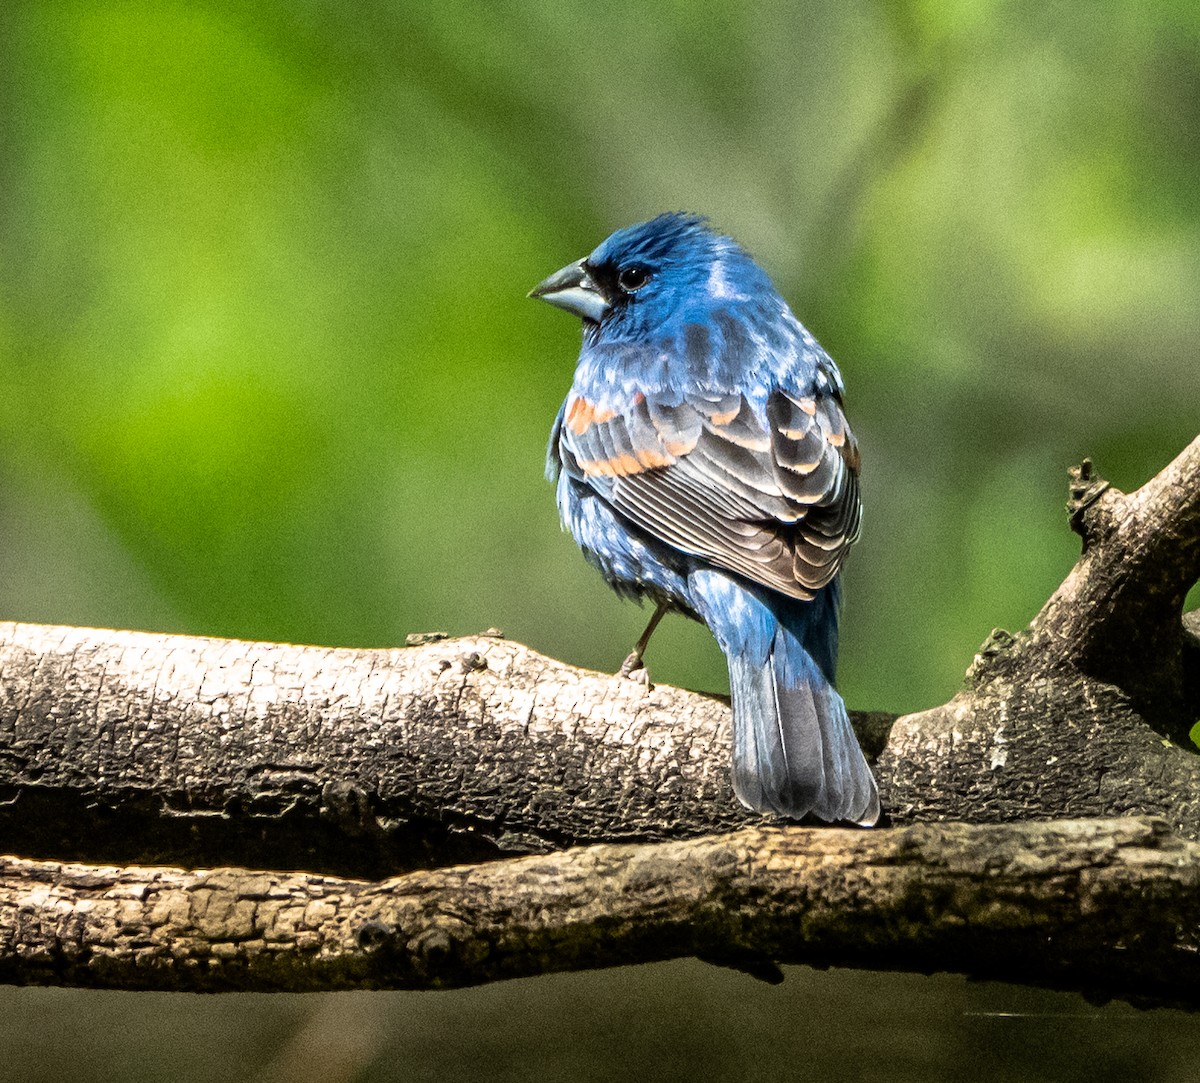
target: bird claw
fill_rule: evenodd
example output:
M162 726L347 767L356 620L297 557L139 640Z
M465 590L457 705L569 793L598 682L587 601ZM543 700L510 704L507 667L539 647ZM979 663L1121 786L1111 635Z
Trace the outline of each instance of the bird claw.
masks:
M620 678L628 679L641 684L649 691L651 687L648 670L645 668L642 656L635 650L627 656L617 673Z

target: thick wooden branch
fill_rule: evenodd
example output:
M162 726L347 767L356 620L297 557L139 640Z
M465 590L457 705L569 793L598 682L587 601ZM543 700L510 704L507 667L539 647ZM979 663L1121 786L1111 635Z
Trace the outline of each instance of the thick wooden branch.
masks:
M578 670L492 635L430 642L403 649L352 650L0 623L0 848L34 857L110 862L228 863L378 877L408 869L610 841L655 841L729 830L757 820L738 806L728 785L728 706L719 699ZM981 652L964 691L943 707L903 718L859 715L854 718L878 770L885 810L895 823L944 819L995 820L1136 814L1162 815L1187 837L1200 838L1200 763L1182 733L1200 714L1197 650L1178 612L1200 562L1200 438L1160 475L1129 497L1091 477L1077 480L1073 517L1086 542L1083 558L1026 633L995 637Z
M138 988L275 989L456 985L552 970L698 954L758 970L773 960L912 969L945 969L1197 1007L1200 902L1200 761L1183 737L1200 712L1200 620L1179 610L1200 569L1200 439L1154 480L1127 497L1080 468L1072 498L1073 523L1085 540L1080 562L1026 632L993 635L950 704L903 718L856 715L893 825L942 820L1007 821L1006 825L925 824L863 832L762 826L736 804L728 785L728 707L722 700L573 669L492 634L388 650L347 650L0 623L0 847L26 856L0 859L0 979ZM307 868L311 873L143 869L143 862ZM1015 823L1066 816L1096 817L1084 823ZM1161 821L1099 819L1132 813L1158 815ZM485 860L435 871L395 872Z
M1185 740L1187 729L1196 721L1196 704L1186 701L1179 671L1183 646L1182 609L1187 593L1200 577L1200 440L1199 436L1167 468L1136 492L1126 495L1097 478L1087 462L1072 472L1072 526L1083 538L1084 551L1078 563L1033 622L1027 650L1048 671L1055 665L1069 665L1092 677L1119 686L1138 702L1139 709L1177 739Z
M897 720L878 765L886 781L885 805L898 820L910 817L1009 821L1054 816L1161 815L1188 838L1200 838L1200 760L1187 732L1200 717L1200 684L1194 620L1181 614L1185 597L1200 575L1200 441L1198 437L1162 472L1135 493L1125 495L1092 474L1088 463L1075 471L1071 499L1072 524L1085 540L1081 559L1026 631L1013 636L998 631L978 654L964 689L945 705Z
M411 874L378 882L235 869L99 868L0 858L0 981L122 988L192 990L305 990L365 987L428 988L466 985L503 978L696 954L749 969L776 961L930 972L943 970L1087 991L1093 995L1200 1007L1200 845L1180 840L1160 821L1120 820L982 826L957 824L862 831L794 828L748 828L723 836L654 845L603 845L548 855Z
M0 849L32 856L105 862L160 862L310 869L376 878L410 868L542 851L596 841L662 839L725 830L751 822L728 787L728 707L720 700L575 669L496 636L439 641L393 650L348 650L44 626L0 624Z

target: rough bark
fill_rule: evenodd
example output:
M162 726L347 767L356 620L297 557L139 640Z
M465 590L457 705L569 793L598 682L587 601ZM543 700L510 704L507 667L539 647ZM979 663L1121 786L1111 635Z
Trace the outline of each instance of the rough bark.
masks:
M602 845L541 856L409 874L378 883L236 869L189 871L170 868L88 867L0 858L0 980L122 988L288 990L450 987L553 971L698 955L751 970L770 971L773 961L921 971L965 971L975 976L1084 990L1093 996L1198 1006L1200 992L1200 845L1180 839L1161 821L1126 819L1007 825L923 825L870 832L836 829L748 828L720 836L652 845Z
M728 788L728 708L720 700L575 669L495 636L439 641L393 650L348 650L12 624L0 626L0 848L31 856L106 862L159 862L295 867L376 878L410 868L542 851L595 841L649 840L730 829L751 822Z
M1188 838L1200 838L1200 759L1187 731L1200 717L1200 620L1181 614L1186 595L1200 576L1200 441L1198 437L1175 461L1139 490L1126 496L1093 474L1089 462L1072 472L1071 525L1084 539L1081 559L1027 629L1015 636L997 630L977 655L963 690L945 705L897 720L880 761L885 805L896 819L961 819L1006 821L1063 816L1159 815Z
M431 637L403 650L345 650L5 623L0 626L0 849L61 861L258 865L378 879L402 870L550 851L592 842L636 842L408 875L382 884L302 874L91 868L7 858L0 898L0 978L173 988L324 988L358 984L438 985L689 953L917 969L941 967L1193 1003L1196 914L1184 906L1200 865L1196 847L1156 823L908 827L863 832L754 829L728 789L728 707L722 700L578 670L492 635L453 640ZM1081 560L1026 632L993 634L950 704L908 717L856 716L893 825L925 820L1017 821L1076 816L1159 815L1177 835L1200 839L1200 762L1184 736L1200 713L1200 617L1179 612L1200 571L1200 437L1154 480L1126 497L1080 467L1072 495L1072 523L1085 541Z
M725 830L755 821L734 799L728 780L728 705L720 699L576 669L495 636L443 639L399 649L351 650L0 622L0 849L36 857L122 863L238 864L377 877L412 868L548 850L599 841L659 840ZM877 743L891 717L862 715L861 727Z

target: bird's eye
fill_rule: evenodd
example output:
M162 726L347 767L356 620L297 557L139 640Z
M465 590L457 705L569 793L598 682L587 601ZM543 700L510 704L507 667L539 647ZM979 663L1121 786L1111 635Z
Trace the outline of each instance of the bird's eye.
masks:
M645 286L650 278L650 272L642 266L635 265L621 269L616 282L622 291L629 294L633 293Z

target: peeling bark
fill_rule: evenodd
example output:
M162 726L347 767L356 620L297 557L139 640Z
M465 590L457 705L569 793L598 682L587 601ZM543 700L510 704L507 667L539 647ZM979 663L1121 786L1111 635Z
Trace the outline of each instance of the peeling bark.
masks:
M378 882L235 869L99 868L0 858L0 981L203 991L453 987L512 977L696 955L746 968L778 962L931 972L946 970L1155 1003L1200 1005L1200 845L1177 838L1161 821L1093 820L1015 825L924 825L868 832L838 829L748 828L721 836L652 845L604 845L481 865L414 873Z

